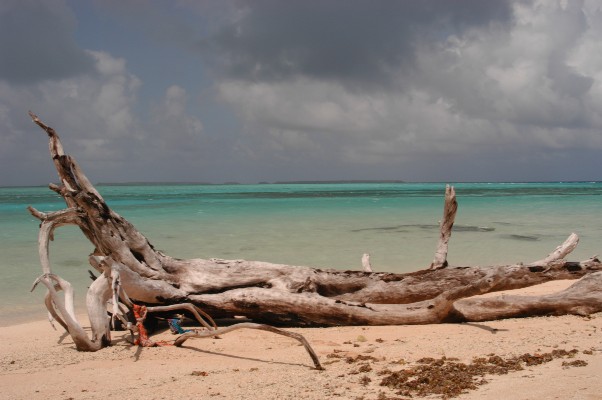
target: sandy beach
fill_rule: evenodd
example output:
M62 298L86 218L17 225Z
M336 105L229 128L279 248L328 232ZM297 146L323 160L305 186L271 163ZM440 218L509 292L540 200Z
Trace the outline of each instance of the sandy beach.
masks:
M411 326L307 328L290 330L304 334L314 347L325 367L325 371L316 371L303 348L294 340L265 332L250 330L235 331L217 339L190 339L183 348L169 347L141 348L127 343L127 332L113 332L113 346L94 353L76 352L70 337L59 330L54 331L46 320L0 328L0 354L2 399L90 399L110 398L133 399L247 399L251 398L274 399L400 399L409 397L398 389L380 385L384 378L397 371L410 370L429 363L424 357L469 365L476 358L496 355L504 359L529 354L536 358L546 354L562 355L539 365L522 365L523 369L502 375L487 374L474 380L488 382L459 395L459 399L501 398L508 399L602 399L602 347L600 340L602 313L587 317L571 316L512 319L482 323ZM522 290L527 295L559 290L569 285L571 281L558 281ZM175 337L168 331L154 338L171 340ZM442 398L441 394L426 398Z

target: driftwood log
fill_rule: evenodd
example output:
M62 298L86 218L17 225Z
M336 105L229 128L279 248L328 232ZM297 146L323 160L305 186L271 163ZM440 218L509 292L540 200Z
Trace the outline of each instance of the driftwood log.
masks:
M33 121L48 134L50 153L60 179L60 184L51 184L50 188L64 198L67 208L47 214L29 207L30 212L41 221L39 235L39 253L43 274L38 280L48 288L46 304L51 315L68 330L80 350L94 351L110 343L110 322L107 316L107 304L112 304L112 314L135 333L135 323L127 312L135 305L147 307L148 311L171 311L185 306L208 330L187 333L175 341L180 344L190 337L207 337L219 333L208 314L214 317L244 316L257 323L238 324L240 328L262 329L293 337L305 344L317 368L320 363L308 344L298 335L265 325L301 326L415 324L489 320L512 317L552 314L587 314L602 311L602 271L602 265L596 257L580 262L566 261L566 257L578 244L578 236L573 234L547 257L532 263L481 267L448 267L447 250L457 208L455 191L447 186L440 238L431 267L411 273L401 274L372 271L368 254L364 255L362 271L329 270L252 261L213 259L176 259L156 250L132 224L109 208L100 194L86 177L73 157L66 154L55 131L30 112ZM49 241L53 239L54 230L63 225L77 225L94 247L89 262L100 274L89 287L87 305L93 336L88 337L75 317L70 284L52 273L48 252ZM490 292L525 287L556 279L581 279L567 290L552 295L531 297L505 296L480 300L469 297ZM59 289L65 291L63 300L58 294Z

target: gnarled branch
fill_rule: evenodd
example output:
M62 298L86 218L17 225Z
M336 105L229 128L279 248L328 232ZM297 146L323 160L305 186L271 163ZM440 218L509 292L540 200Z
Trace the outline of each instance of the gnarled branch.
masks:
M438 269L448 267L447 255L448 251L448 244L451 237L452 230L458 206L455 193L454 187L446 184L443 218L440 222L440 235L438 244L434 259L429 269Z

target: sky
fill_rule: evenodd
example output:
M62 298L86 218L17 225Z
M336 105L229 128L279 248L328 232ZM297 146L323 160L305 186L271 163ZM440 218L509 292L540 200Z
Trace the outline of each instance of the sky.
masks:
M400 180L417 182L602 180L602 2L595 0L536 1L428 0L417 1L299 0L208 1L188 0L1 0L0 5L0 186L41 185L57 180L48 152L46 136L27 116L30 109L60 134L67 152L77 160L92 182L265 182L311 180Z

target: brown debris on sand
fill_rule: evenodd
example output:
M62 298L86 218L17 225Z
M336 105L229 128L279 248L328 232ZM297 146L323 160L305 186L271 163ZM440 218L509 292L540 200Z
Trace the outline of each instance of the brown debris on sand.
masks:
M379 384L395 390L396 394L409 397L417 396L422 397L433 395L440 395L442 399L454 398L468 390L475 390L479 386L487 383L485 375L503 375L511 372L523 370L525 366L532 366L546 363L558 358L573 358L579 351L574 349L569 351L565 350L554 350L548 353L538 354L525 353L525 354L504 359L498 355L491 354L486 357L475 358L470 364L461 363L455 358L442 357L438 359L430 358L423 358L417 361L418 365L397 371L383 370L379 374L384 376ZM562 366L584 366L588 363L580 359L570 362L563 362Z

